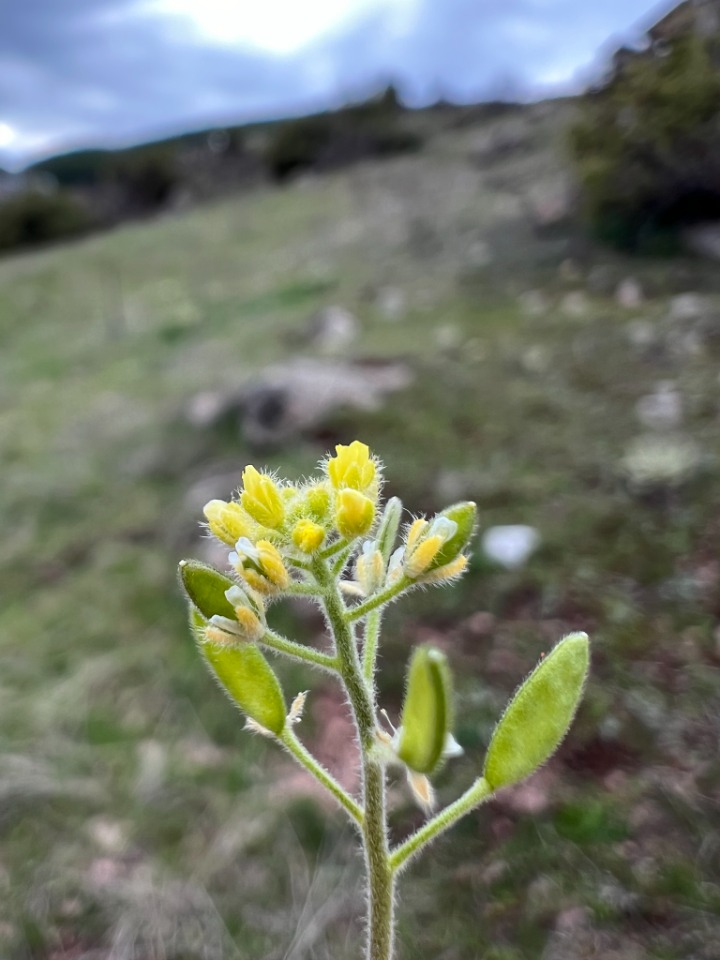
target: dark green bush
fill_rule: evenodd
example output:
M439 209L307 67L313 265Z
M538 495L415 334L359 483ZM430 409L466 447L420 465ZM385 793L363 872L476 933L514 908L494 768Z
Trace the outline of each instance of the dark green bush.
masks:
M670 244L680 228L688 223L720 217L720 64L718 39L687 35L678 37L661 51L652 51L632 57L603 88L585 96L583 117L571 130L571 144L582 188L585 212L597 235L603 240L628 249L648 249Z
M35 190L9 197L0 204L0 249L4 250L34 246L79 235L89 230L92 225L91 219L85 208L70 194L60 191L47 194Z
M304 117L277 125L271 136L264 155L265 164L273 179L284 180L294 172L304 169L329 169L341 167L368 157L379 157L421 149L422 138L403 124L403 111L393 87L389 87L381 95L336 111Z
M124 204L129 212L151 212L166 205L180 181L175 148L170 145L154 145L119 152L113 156L108 165L108 179L115 182L121 189L124 195Z

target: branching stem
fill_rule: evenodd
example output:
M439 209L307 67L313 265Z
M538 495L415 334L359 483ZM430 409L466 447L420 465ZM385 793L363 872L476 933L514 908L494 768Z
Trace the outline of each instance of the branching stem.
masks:
M393 851L390 857L390 865L394 873L400 871L408 861L423 849L428 843L455 824L460 819L477 807L491 795L492 791L490 786L485 779L481 777L473 783L464 794L453 803L446 807Z
M336 798L348 813L355 823L362 827L364 818L363 810L360 806L342 787L332 776L312 755L297 738L289 724L287 724L280 738L281 742L299 763Z
M260 643L276 652L281 653L297 661L304 662L337 674L339 665L337 657L290 640L268 629L261 639Z
M348 610L346 617L349 622L354 622L364 617L373 611L378 609L396 597L410 585L410 581L404 577L400 577L394 584L383 591L371 597L362 603L355 606Z

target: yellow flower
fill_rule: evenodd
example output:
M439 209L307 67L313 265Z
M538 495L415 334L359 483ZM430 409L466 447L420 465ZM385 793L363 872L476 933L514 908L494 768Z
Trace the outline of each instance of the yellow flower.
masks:
M327 466L328 475L333 487L337 490L348 488L363 492L367 491L375 481L376 475L376 465L371 457L368 446L356 440L352 442L349 446L337 445L335 457L329 459Z
M254 525L251 519L237 502L226 502L222 500L210 500L203 509L211 533L220 540L229 545L234 545L239 538L245 536L250 537L254 529Z
M292 534L292 539L294 543L302 552L310 554L316 551L321 545L325 537L325 530L318 524L308 519L300 519L294 528Z
M368 533L373 523L375 515L375 504L371 499L354 489L343 489L337 494L335 508L335 525L339 533L346 539L350 540Z
M413 581L421 577L425 580L429 580L435 572L432 567L445 544L454 537L458 529L458 523L444 516L438 516L431 524L423 519L415 519L408 532L402 564L405 575ZM454 576L463 571L464 567L454 571L448 576ZM444 576L432 578L442 580ZM446 570L444 565L441 569Z
M246 538L240 538L236 545L236 552L230 552L229 561L241 578L254 590L263 595L279 594L289 586L290 578L281 556L275 546L267 540L260 540L254 545Z
M241 498L242 506L252 518L260 524L273 529L278 529L284 521L285 512L282 494L278 485L271 476L260 472L250 464L243 473L242 477L244 489Z

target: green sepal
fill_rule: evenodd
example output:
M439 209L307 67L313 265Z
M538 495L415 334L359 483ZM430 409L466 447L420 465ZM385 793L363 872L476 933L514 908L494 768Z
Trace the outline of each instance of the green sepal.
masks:
M477 505L470 500L452 505L436 516L447 518L457 524L457 531L443 546L435 557L429 569L434 570L444 566L454 560L468 544L473 534L477 518Z
M219 615L235 621L236 617L234 609L225 596L225 591L234 585L234 581L213 568L196 560L182 560L179 565L179 572L182 584L191 602L208 621L212 616Z
M208 642L204 637L204 629L207 623L197 609L191 607L190 614L191 629L199 649L211 672L232 700L246 716L266 730L278 736L282 733L286 721L287 709L279 681L262 652L256 644L244 642L231 646L219 645Z
M426 645L415 648L409 667L406 694L402 710L400 734L397 755L413 771L424 774L431 774L440 764L447 739L452 727L452 680L446 656L439 649Z
M395 548L396 540L402 514L402 503L399 498L393 497L386 503L375 538L377 544L386 565Z
M487 753L483 775L494 790L516 783L531 774L549 759L563 740L571 724L581 699L589 668L589 637L583 633L574 633L565 637L541 661L516 692L495 728Z

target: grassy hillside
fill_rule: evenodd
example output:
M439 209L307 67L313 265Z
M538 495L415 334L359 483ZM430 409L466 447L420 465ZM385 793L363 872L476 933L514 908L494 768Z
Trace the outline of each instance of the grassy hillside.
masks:
M177 560L202 550L197 523L207 484L252 462L299 474L310 469L329 444L359 436L387 461L389 487L413 510L432 510L459 496L477 499L482 524L529 523L540 531L543 547L521 571L495 569L477 550L470 575L455 589L415 596L390 616L382 679L386 706L396 712L410 639L432 638L447 650L458 678L458 736L467 752L437 783L442 799L455 797L477 771L499 707L542 651L569 629L588 629L595 641L592 685L571 738L548 770L468 819L404 877L399 956L464 960L716 958L720 932L720 532L719 425L720 277L691 262L622 261L582 248L566 229L534 230L526 212L538 190L547 198L560 174L567 105L541 105L521 115L445 130L422 154L266 191L0 264L0 457L2 461L0 575L0 955L19 960L357 958L360 865L340 815L319 809L311 789L272 747L249 735L194 656L175 575ZM198 392L232 389L266 365L293 356L298 333L316 310L332 303L351 309L361 323L350 357L403 357L415 371L415 384L375 413L336 412L320 430L268 453L250 450L230 420L200 431L186 419L188 404ZM300 734L337 768L342 762L343 708L330 685L313 693ZM683 420L662 433L640 423L635 406L663 380L682 398ZM323 626L297 609L277 609L277 625L310 638ZM420 821L399 782L393 799L398 838ZM614 288L631 273L643 287L643 303L621 307ZM403 306L392 320L381 304L389 287ZM283 673L287 690L307 688L305 675ZM636 444L648 434L662 442L661 455Z

